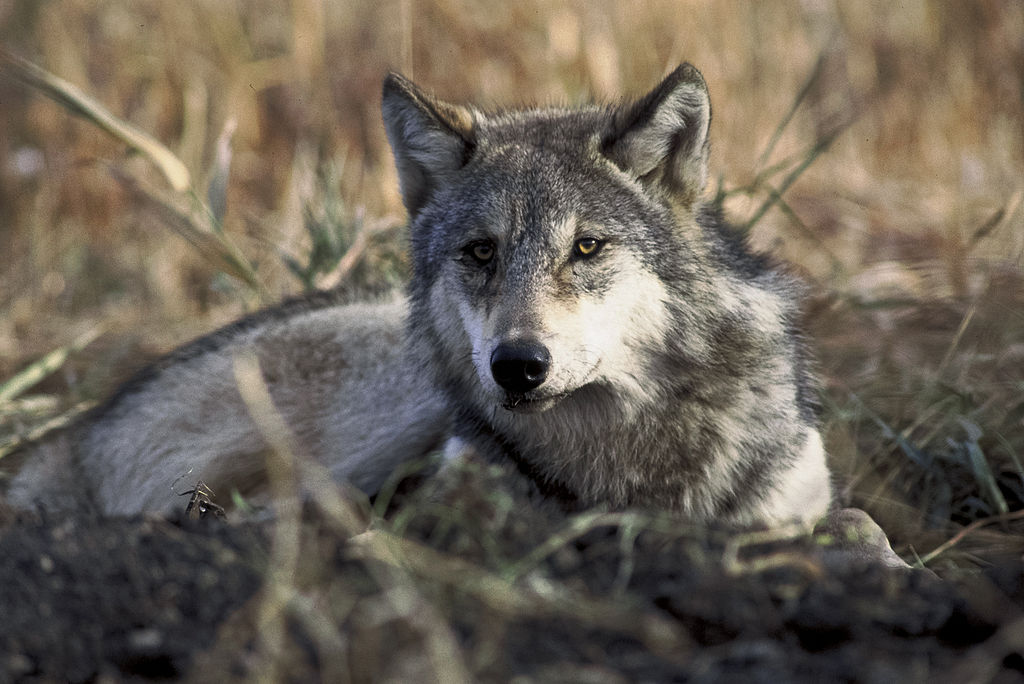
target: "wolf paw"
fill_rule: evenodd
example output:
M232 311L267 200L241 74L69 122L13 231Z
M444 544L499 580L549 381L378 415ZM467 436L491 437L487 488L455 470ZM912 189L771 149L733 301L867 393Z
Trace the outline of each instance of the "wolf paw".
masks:
M914 569L894 552L885 533L869 514L859 508L844 508L830 511L814 528L814 538L822 545L825 566L839 568L858 563L878 564L891 568L910 571ZM933 571L925 569L929 574Z

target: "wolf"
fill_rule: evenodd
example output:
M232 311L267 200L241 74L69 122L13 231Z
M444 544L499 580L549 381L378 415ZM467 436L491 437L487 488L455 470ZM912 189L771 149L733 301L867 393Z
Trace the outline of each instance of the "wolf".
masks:
M490 110L438 100L398 73L388 75L383 86L382 114L410 224L412 276L406 293L358 299L323 293L258 313L174 351L135 377L76 425L22 453L5 495L10 504L59 512L89 509L105 515L171 511L181 504L173 485L187 475L216 489L255 491L265 477L268 441L240 395L232 360L244 352L257 360L274 407L288 426L299 452L323 465L331 476L372 494L405 461L438 451L448 463L470 458L506 464L531 483L538 495L570 510L593 506L665 508L694 520L738 524L812 523L828 512L833 492L815 413L813 365L800 330L800 287L783 269L748 249L740 235L704 197L708 174L711 109L706 83L697 69L684 63L644 96L615 104Z

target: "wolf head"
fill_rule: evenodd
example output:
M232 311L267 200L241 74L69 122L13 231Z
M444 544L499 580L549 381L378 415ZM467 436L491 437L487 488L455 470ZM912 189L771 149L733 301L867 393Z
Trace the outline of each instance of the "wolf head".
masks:
M706 180L710 107L706 85L698 70L687 64L676 69L645 97L619 106L486 112L433 99L402 75L389 74L383 89L383 117L396 162L403 199L410 216L414 274L411 291L414 343L424 347L440 367L442 380L463 397L474 397L481 406L526 413L546 410L578 392L604 387L617 395L646 396L653 392L642 371L649 348L664 348L671 318L669 284L702 280L704 246L696 220Z

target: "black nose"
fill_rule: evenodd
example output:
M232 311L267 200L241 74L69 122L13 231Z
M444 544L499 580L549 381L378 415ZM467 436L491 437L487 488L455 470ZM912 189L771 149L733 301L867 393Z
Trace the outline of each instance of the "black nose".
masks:
M539 386L545 381L550 364L550 355L546 347L538 342L527 340L518 340L498 345L491 355L490 363L493 379L505 390L516 393L524 393Z

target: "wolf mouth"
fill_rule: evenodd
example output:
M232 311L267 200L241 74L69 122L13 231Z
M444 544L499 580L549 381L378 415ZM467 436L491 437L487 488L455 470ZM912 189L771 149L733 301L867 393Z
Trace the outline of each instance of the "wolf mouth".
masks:
M501 404L502 408L515 413L538 413L546 410L559 401L561 396L537 398L531 398L521 395L507 396Z
M515 413L539 413L547 410L564 400L573 394L573 390L552 395L532 396L529 394L516 394L510 393L506 394L505 399L501 404L502 408Z

